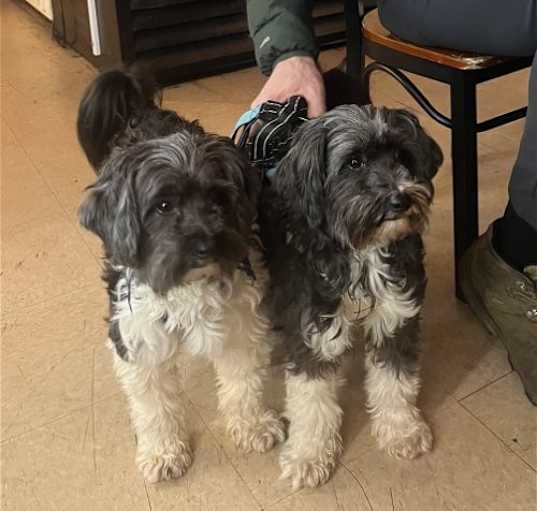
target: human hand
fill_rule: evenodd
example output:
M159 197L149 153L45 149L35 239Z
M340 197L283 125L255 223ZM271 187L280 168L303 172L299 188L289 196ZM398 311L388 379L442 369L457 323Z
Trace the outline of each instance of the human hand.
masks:
M308 117L312 118L317 117L326 111L326 103L324 82L318 67L314 59L307 56L297 56L279 62L274 68L272 73L257 97L253 101L251 107L253 108L269 100L284 102L292 96L302 95L306 100L308 104Z

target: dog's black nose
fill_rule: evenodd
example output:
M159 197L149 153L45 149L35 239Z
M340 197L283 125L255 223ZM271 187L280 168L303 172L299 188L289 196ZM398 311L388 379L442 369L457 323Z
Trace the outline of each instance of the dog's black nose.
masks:
M391 196L389 204L392 212L397 213L402 213L407 210L410 206L410 199L406 194L402 193L396 193Z
M204 259L208 257L210 253L211 249L211 243L207 240L198 240L195 245L194 249L194 253L198 259Z

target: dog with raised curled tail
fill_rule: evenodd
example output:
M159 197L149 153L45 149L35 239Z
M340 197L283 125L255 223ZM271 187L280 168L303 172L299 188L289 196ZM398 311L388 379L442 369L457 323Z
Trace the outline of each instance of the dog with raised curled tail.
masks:
M268 322L259 308L265 281L259 248L253 230L262 178L229 139L206 133L198 124L185 121L174 112L160 109L154 100L155 90L151 83L130 73L111 71L101 75L90 85L81 102L78 119L79 141L97 174L97 181L89 187L79 213L81 224L101 238L104 248L104 278L109 294L109 343L112 349L116 375L127 397L137 441L136 463L147 481L153 482L182 476L193 460L177 374L177 361L185 352L207 356L214 364L217 376L219 406L235 444L244 451L265 452L284 439L284 430L278 414L263 405L263 382L269 362L271 347Z

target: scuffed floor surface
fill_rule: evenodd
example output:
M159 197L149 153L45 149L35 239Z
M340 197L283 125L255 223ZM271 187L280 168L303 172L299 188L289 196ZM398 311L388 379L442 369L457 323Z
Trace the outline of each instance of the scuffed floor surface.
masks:
M349 384L345 391L344 456L335 477L321 489L292 492L286 483L278 480L277 449L267 455L237 454L216 418L213 371L205 362L185 360L181 369L196 460L185 478L174 482L146 486L134 466L135 441L129 426L126 403L112 375L110 355L104 347L106 300L99 278L100 243L78 227L75 214L83 190L93 176L77 145L74 126L79 97L96 72L72 51L59 47L51 38L49 26L11 1L2 1L1 95L2 161L2 509L6 511L88 510L163 511L171 510L198 511L304 510L311 511L529 511L536 507L536 413L524 397L519 379L511 370L503 348L483 331L466 306L454 300L452 277L451 173L449 132L420 114L423 123L439 141L448 157L436 181L437 193L427 242L430 283L424 315L423 406L436 435L435 452L415 462L398 462L377 451L370 436L361 385L362 373L359 357L349 363ZM189 118L198 118L207 129L227 135L263 82L258 70L254 68L189 83L165 90L164 103ZM481 229L502 212L506 201L506 187L524 123L518 122L480 136ZM482 118L526 102L528 72L522 72L481 87L479 105ZM373 95L375 103L416 108L411 99L387 76L374 76ZM442 111L449 110L447 87L421 79L417 80ZM275 374L268 393L275 406L282 407L282 388ZM338 64L344 52L338 50L321 55L324 68Z

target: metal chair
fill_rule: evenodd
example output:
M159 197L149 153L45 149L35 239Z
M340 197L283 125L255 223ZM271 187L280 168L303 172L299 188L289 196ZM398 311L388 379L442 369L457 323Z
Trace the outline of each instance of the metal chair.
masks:
M476 99L476 88L478 84L531 66L531 58L501 58L436 48L422 47L402 41L391 35L381 23L376 9L365 14L362 2L355 0L345 0L345 12L347 31L347 57L346 72L360 87L354 98L357 103L370 103L370 76L375 71L385 72L397 80L425 111L436 121L452 130L452 165L454 233L455 281L456 297L464 299L459 283L458 263L464 252L478 236L478 171L477 134L519 119L526 115L526 107L515 110L481 122L477 122ZM451 99L451 118L446 117L434 107L403 71L409 72L449 84ZM369 57L374 61L365 67L365 56Z

